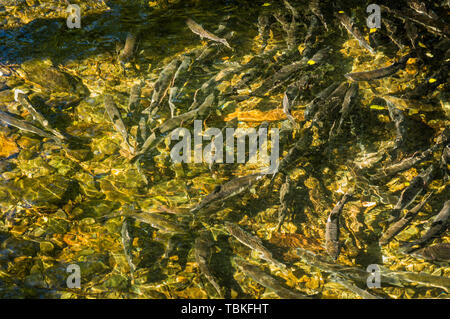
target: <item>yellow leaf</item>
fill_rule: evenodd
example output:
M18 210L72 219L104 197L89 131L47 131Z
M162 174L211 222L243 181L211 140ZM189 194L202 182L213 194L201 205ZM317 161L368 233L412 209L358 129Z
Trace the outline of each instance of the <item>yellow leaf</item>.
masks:
M188 279L186 277L182 276L177 276L176 278L176 282L186 282Z
M430 78L428 82L431 83L433 83L437 81L435 78Z
M278 59L281 55L282 57L282 52L278 51L277 52L273 57L273 58L277 63L278 61ZM272 30L270 30L270 34L273 35Z
M115 169L111 169L111 173L116 176L120 174L121 172L121 170Z
M371 207L376 205L376 202L363 202L361 203L363 207Z
M339 11L339 13L343 14L345 12L343 11Z
M242 59L242 64L245 64L249 62L253 57L252 55L245 55Z
M306 287L310 289L315 289L319 288L320 284L319 280L316 278L315 277L311 277L311 279L307 282L305 283L305 287Z
M314 65L316 62L313 60L309 60L307 63L307 64L312 65Z
M427 48L426 47L422 42L419 42L418 45L423 48Z
M377 28L371 28L370 31L370 33L373 33L377 31Z
M270 3L265 3L261 6L270 6L272 4Z
M11 139L6 137L2 134L0 134L0 157L6 157L6 158L18 152L19 150L15 142Z
M417 66L409 64L407 64L406 67L405 71L409 74L413 75L417 73L418 72L417 67Z
M287 118L283 110L278 108L273 110L265 111L256 110L244 111L236 110L235 112L228 114L224 120L229 121L236 117L237 117L239 121L246 122L252 122L277 121L282 120ZM300 121L304 121L303 110L297 110L292 112L293 117Z
M269 241L273 244L278 246L288 248L286 247L295 248L300 247L309 249L315 251L319 251L323 250L321 242L312 237L308 237L301 234L296 233L284 234L273 233Z
M26 256L19 256L21 257L16 257L14 260L15 263L21 262L21 261L32 257Z
M384 110L385 108L384 106L376 105L372 105L371 104L370 109L379 110Z
M178 298L189 299L203 299L207 298L207 296L206 292L199 288L193 287L189 288L187 288L183 290L175 292Z

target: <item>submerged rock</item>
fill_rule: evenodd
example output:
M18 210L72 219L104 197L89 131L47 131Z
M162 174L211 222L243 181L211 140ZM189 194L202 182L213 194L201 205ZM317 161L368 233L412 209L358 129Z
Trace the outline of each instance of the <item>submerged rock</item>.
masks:
M56 67L53 64L49 59L42 60L38 59L34 59L22 63L21 68L19 71L25 79L36 84L49 91L54 92L61 92L74 94L84 96L89 94L89 91L80 79L60 70Z
M8 157L12 155L17 153L19 150L14 140L5 136L4 135L0 133L0 158L3 157L7 158Z

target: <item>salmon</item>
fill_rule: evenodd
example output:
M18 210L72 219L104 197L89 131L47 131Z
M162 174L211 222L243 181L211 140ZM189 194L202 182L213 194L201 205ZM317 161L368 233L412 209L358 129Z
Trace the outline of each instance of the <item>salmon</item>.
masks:
M210 32L206 30L200 25L190 18L186 19L186 23L190 30L201 37L201 39L206 38L213 41L221 43L227 47L231 49L232 49L230 45L228 43L226 39L218 37Z

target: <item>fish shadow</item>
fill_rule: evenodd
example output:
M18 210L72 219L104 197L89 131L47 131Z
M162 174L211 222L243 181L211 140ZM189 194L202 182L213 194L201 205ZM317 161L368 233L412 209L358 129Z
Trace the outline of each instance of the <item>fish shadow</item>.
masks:
M233 250L228 241L228 236L224 235L219 235L217 239L216 245L220 250L220 251L212 255L210 263L211 267L211 271L218 281L221 287L226 287L227 289L224 295L225 298L231 298L231 289L237 292L239 296L243 296L244 293L241 287L234 278L234 269L231 262L231 256L233 256Z

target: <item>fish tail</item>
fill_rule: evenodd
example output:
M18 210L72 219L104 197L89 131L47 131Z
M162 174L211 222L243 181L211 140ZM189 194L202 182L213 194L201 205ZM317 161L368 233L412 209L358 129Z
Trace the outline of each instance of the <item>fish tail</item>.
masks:
M196 206L189 210L189 213L193 214L199 211L202 207L200 205L196 205Z
M382 237L382 238L379 239L379 244L380 246L384 246L388 244L389 243L388 240Z
M230 49L233 50L234 50L229 44L226 39L222 39L220 42Z
M135 154L129 161L130 164L133 164L137 162L143 154L140 152L139 152Z
M409 254L414 251L418 249L419 248L412 248L418 243L414 242L411 242L399 241L399 245L401 250L405 253Z
M152 110L152 108L154 107L150 106L148 107L141 112L143 114L150 114Z

